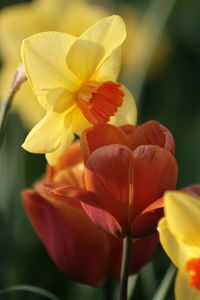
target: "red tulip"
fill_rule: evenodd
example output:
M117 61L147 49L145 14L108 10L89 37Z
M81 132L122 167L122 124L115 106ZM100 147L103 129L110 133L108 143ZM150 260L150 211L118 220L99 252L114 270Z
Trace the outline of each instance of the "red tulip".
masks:
M138 127L128 125L121 128L112 127L118 138L117 145L113 145L112 139L109 140L109 125L86 130L82 138L82 146L86 163L85 178L87 190L91 197L82 196L82 205L84 209L93 221L104 230L111 233L116 236L121 236L144 237L155 232L157 223L163 213L162 208L163 204L160 198L166 190L175 188L177 176L177 165L173 156L170 152L174 153L174 141L170 132L156 121L150 121ZM122 130L129 142L129 145L120 135ZM101 140L98 132L101 132ZM98 136L98 140L94 138Z
M73 191L74 187L81 190L85 190L83 163L79 143L75 143L70 149L59 161L55 167L48 166L46 175L42 180L36 183L33 190L23 190L23 197L24 207L35 230L54 262L61 271L72 279L95 286L101 286L107 279L119 278L122 248L122 239L116 238L99 229L89 218L82 208L80 203ZM136 273L152 256L158 241L157 232L146 237L133 240L133 255L130 267L130 273ZM67 186L71 191L67 196L60 193Z
M168 129L155 121L150 121L138 127L129 125L119 128L109 125L105 125L88 129L83 134L81 138L81 144L86 168L85 171L85 178L86 190L78 188L63 186L56 194L68 196L72 194L82 202L82 206L94 223L104 230L118 237L131 236L135 238L145 237L155 232L158 221L163 213L163 203L161 198L164 192L175 188L177 176L177 165L173 155L174 151L174 141L172 136ZM55 194L54 190L50 188L49 193Z

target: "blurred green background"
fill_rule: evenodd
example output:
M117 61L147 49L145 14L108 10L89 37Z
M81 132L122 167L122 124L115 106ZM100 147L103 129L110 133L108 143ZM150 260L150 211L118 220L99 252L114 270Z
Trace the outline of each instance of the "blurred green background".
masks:
M169 41L170 48L163 63L155 72L150 70L146 76L140 97L138 97L139 117L138 124L154 118L170 129L176 140L176 156L179 167L178 187L196 183L200 183L200 60L200 0L178 0L175 5L163 32ZM27 219L22 206L20 192L24 187L31 187L32 183L45 171L45 160L43 156L30 154L22 150L21 145L27 133L17 113L10 113L5 138L0 154L0 256L0 289L6 286L21 284L28 284L45 288L54 293L62 299L72 300L87 299L101 299L102 295L101 289L94 289L74 282L64 277L56 268L37 237ZM139 275L136 288L132 299L152 300L153 289L158 286L169 265L169 260L159 246L153 260L153 265L155 273L155 282L150 276L150 285L143 275ZM114 13L118 11L121 4L128 4L139 9L144 12L150 2L149 0L127 1L117 0L112 2ZM13 292L9 294L1 295L0 299L17 299L36 300L44 299L44 297L31 293L23 292ZM22 2L23 1L0 0L0 6L2 10L6 6ZM131 76L126 84L134 92L135 83ZM166 299L173 299L173 292L171 288ZM106 1L98 1L98 3L106 5Z

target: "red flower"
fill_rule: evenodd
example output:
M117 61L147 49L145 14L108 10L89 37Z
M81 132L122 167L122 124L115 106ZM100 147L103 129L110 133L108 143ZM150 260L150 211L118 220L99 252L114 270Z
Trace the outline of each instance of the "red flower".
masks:
M122 240L100 230L89 218L82 208L80 202L74 193L74 188L85 192L84 174L84 170L79 143L74 143L70 149L59 161L55 167L48 166L46 176L34 186L34 190L23 190L23 200L25 209L36 232L46 248L49 254L59 269L65 274L71 278L94 286L99 286L109 279L119 277L121 260L122 246ZM151 257L157 244L158 239L157 232L146 237L133 240L133 251L134 253L130 267L130 273L136 273ZM68 195L63 195L62 190L68 188Z
M147 236L155 232L157 223L163 213L163 203L161 198L164 192L175 188L177 176L177 165L173 155L174 151L174 141L172 136L168 129L155 121L150 121L140 126L125 126L119 128L109 125L104 125L88 129L83 134L81 138L81 142L86 169L85 170L85 178L86 190L64 186L60 189L58 194L68 196L72 194L82 202L82 206L94 223L107 232L119 237L123 237L129 235L135 238L139 238ZM56 191L50 190L50 194Z

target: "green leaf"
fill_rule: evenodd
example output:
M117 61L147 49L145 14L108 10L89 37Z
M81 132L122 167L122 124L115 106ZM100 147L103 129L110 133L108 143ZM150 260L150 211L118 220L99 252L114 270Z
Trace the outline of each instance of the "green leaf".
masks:
M175 265L171 264L168 269L155 294L152 300L164 300L166 296L173 279L176 271Z
M0 294L3 294L18 291L29 292L37 294L45 297L50 300L60 300L59 298L50 292L42 288L37 287L29 285L13 285L4 288L0 290Z

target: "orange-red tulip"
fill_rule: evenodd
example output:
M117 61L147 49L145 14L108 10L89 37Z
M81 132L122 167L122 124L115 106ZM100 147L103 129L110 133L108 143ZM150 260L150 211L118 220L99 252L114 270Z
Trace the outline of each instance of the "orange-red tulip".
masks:
M85 153L86 166L85 177L87 190L90 194L90 197L83 197L82 205L84 209L93 221L104 230L111 233L116 236L124 236L129 235L133 237L144 237L155 232L157 223L162 214L162 202L160 198L166 190L175 188L177 176L177 165L172 153L174 153L174 141L170 132L164 127L156 121L150 121L140 126L125 126L121 128L112 127L118 138L117 145L113 145L113 142L108 139L109 125L104 127L86 130L82 139L82 146ZM120 135L120 129L125 134L129 143L125 142ZM103 138L98 137L98 142L95 138L100 131Z
M25 209L34 228L39 237L57 266L64 274L75 280L95 286L101 286L107 279L119 278L122 248L122 239L116 238L99 229L89 218L82 208L80 202L73 193L74 188L85 190L84 175L84 168L79 143L75 143L65 155L60 159L55 167L48 166L46 175L42 180L36 183L33 190L23 190L23 200ZM133 240L133 255L130 267L130 273L136 273L152 256L158 241L158 236L156 232L146 237ZM72 192L66 196L60 193L66 185Z
M157 223L163 213L163 205L161 197L166 190L174 189L176 185L177 173L177 165L173 155L174 151L174 141L172 136L168 129L155 121L150 121L140 126L125 126L118 128L111 125L105 125L87 129L83 134L81 138L81 142L85 164L85 178L86 190L64 186L56 193L60 195L62 194L66 196L72 195L81 200L83 208L94 223L107 232L119 237L123 237L129 235L135 238L139 238L147 236L155 232ZM54 189L50 189L50 193L55 193Z

